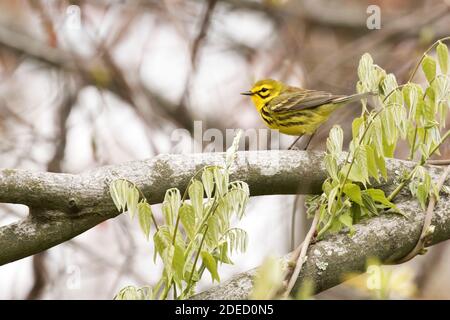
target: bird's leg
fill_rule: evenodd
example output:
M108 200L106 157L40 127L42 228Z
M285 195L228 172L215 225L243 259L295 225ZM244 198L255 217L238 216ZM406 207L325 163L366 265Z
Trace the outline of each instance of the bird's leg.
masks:
M313 133L312 134L308 136L308 140L303 150L307 150L310 143L312 139L315 134L315 132Z
M293 143L289 146L288 150L292 150L292 149L298 141L303 135L301 135L297 137Z

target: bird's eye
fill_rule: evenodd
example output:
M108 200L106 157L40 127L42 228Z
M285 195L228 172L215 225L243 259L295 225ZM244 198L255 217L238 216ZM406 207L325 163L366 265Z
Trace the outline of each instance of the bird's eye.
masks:
M269 90L267 88L263 88L259 91L261 92L265 92Z

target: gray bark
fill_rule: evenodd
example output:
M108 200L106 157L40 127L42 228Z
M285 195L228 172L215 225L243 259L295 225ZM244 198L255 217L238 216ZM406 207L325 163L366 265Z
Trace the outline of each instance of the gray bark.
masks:
M343 282L344 276L364 272L368 257L375 257L386 263L394 264L396 260L404 256L413 249L420 235L425 214L416 201L402 198L397 206L410 215L410 219L394 214L386 214L366 220L356 225L356 232L352 237L344 233L330 236L310 246L308 250L307 259L299 276L294 293L305 279L312 280L316 294ZM253 286L253 278L258 269L254 269L239 274L230 280L222 283L193 297L193 299L203 300L214 299L229 300L238 299L248 299ZM450 196L443 196L436 209L432 225L436 227L430 244L435 244L450 238ZM288 268L289 255L282 258L284 270Z
M137 184L151 204L161 202L168 187L177 187L183 192L189 180L198 169L206 165L223 165L226 157L222 152L209 154L162 155L149 160L137 161L114 166L108 166L78 175L34 172L24 170L0 169L0 202L25 204L30 207L30 215L23 220L0 228L0 265L40 252L74 237L103 221L118 215L108 192L110 181L119 178L125 178ZM342 272L362 271L367 256L376 256L384 260L391 256L399 258L410 250L419 236L423 213L415 201L410 199L406 191L400 194L399 206L412 217L408 219L395 215L382 215L358 225L356 234L351 238L344 234L332 236L312 246L308 254L309 258L299 279L313 278L317 291L323 290L340 282ZM256 151L252 152L238 152L236 161L232 168L232 179L246 181L249 185L252 196L279 194L312 194L320 192L322 183L327 174L322 162L323 152L283 151ZM202 294L197 298L246 298L251 288L251 276L254 270L240 275L235 279ZM449 212L447 203L448 197L444 195L436 209L434 243L450 238ZM391 190L405 171L411 170L415 163L393 159L386 161L390 179L382 185L386 191ZM443 169L439 167L429 167L432 179L437 179Z
M151 204L162 202L166 190L172 187L177 187L183 192L190 179L198 169L206 165L224 165L226 155L220 152L211 154L161 155L149 160L131 162L114 166L107 166L78 175L43 172L13 169L0 169L0 202L23 204L30 207L30 214L26 219L0 228L0 265L31 255L63 242L93 227L104 220L115 217L119 214L115 208L109 194L109 183L115 179L124 178L134 182L143 192ZM321 165L322 154L290 151L261 151L259 152L239 152L232 173L232 179L246 181L249 185L252 196L274 194L315 193L319 191L325 175L324 169Z

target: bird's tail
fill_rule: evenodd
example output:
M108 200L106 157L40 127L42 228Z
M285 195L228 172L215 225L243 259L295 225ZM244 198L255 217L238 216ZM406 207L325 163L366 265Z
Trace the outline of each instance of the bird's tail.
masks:
M332 101L335 103L349 103L363 99L368 97L371 96L377 95L377 93L375 92L367 92L365 93L355 94L338 98Z

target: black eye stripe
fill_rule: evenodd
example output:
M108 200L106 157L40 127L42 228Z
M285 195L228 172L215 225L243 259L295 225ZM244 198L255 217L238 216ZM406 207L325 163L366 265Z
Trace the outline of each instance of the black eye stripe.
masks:
M263 94L261 92L261 91L256 94L263 99L267 98L269 95L269 93Z

